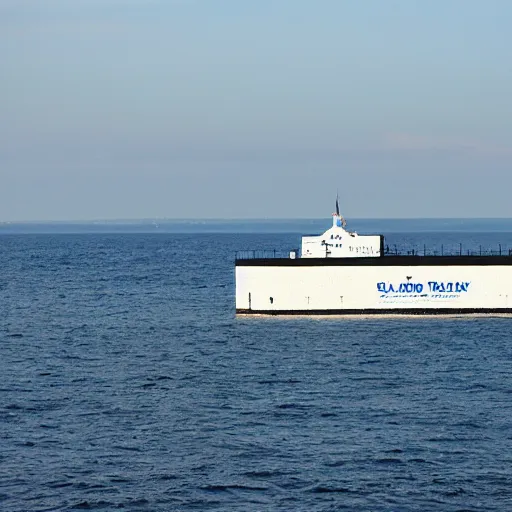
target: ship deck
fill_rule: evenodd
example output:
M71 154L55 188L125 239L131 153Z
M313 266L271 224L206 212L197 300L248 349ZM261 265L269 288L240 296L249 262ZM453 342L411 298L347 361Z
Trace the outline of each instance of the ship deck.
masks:
M276 252L274 256L261 257L257 250L252 258L247 254L237 254L235 261L235 266L280 266L284 267L339 266L452 266L481 266L512 265L512 254L487 254L483 255L477 254L427 255L412 255L390 254L378 257L355 257L335 258L331 257L321 258L296 258L284 257Z

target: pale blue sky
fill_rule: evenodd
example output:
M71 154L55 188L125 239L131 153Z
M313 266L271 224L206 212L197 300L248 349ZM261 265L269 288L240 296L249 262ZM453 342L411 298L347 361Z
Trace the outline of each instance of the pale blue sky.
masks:
M512 2L508 0L316 0L0 0L0 220L53 220L167 217L330 217L337 187L345 217L419 217L512 216Z

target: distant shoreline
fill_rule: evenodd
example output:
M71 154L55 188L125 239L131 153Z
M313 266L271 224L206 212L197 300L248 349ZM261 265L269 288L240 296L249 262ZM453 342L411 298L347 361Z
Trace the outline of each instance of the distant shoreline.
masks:
M0 222L0 235L11 234L74 234L97 233L169 233L196 234L205 233L277 233L310 234L323 232L330 223L330 218L312 219L156 219L69 221ZM385 219L360 218L348 220L349 229L362 233L424 233L429 232L512 233L512 218L447 218Z
M326 217L298 218L277 217L273 218L211 218L207 219L199 218L163 218L119 219L57 220L24 220L0 221L0 226L5 225L41 225L64 224L69 225L73 224L82 225L120 224L127 225L163 223L240 223L310 222L325 221ZM358 217L350 219L353 222L366 221L376 221L380 222L389 221L397 222L422 221L431 221L435 222L444 221L512 221L512 217Z

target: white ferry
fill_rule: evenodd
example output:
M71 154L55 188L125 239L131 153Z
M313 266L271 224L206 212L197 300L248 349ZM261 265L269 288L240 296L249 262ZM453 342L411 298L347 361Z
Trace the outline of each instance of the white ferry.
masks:
M385 314L451 314L512 313L512 255L467 255L385 254L383 235L361 235L347 230L336 199L336 211L333 215L333 226L319 236L303 236L301 250L288 252L284 258L255 253L240 253L236 259L236 314L296 315Z

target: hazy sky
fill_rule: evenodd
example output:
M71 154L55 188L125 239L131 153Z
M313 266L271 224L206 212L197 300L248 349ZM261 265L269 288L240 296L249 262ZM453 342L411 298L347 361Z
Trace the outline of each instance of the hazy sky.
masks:
M43 220L169 217L330 217L337 188L345 217L512 216L512 0L477 0L0 0L0 220Z

